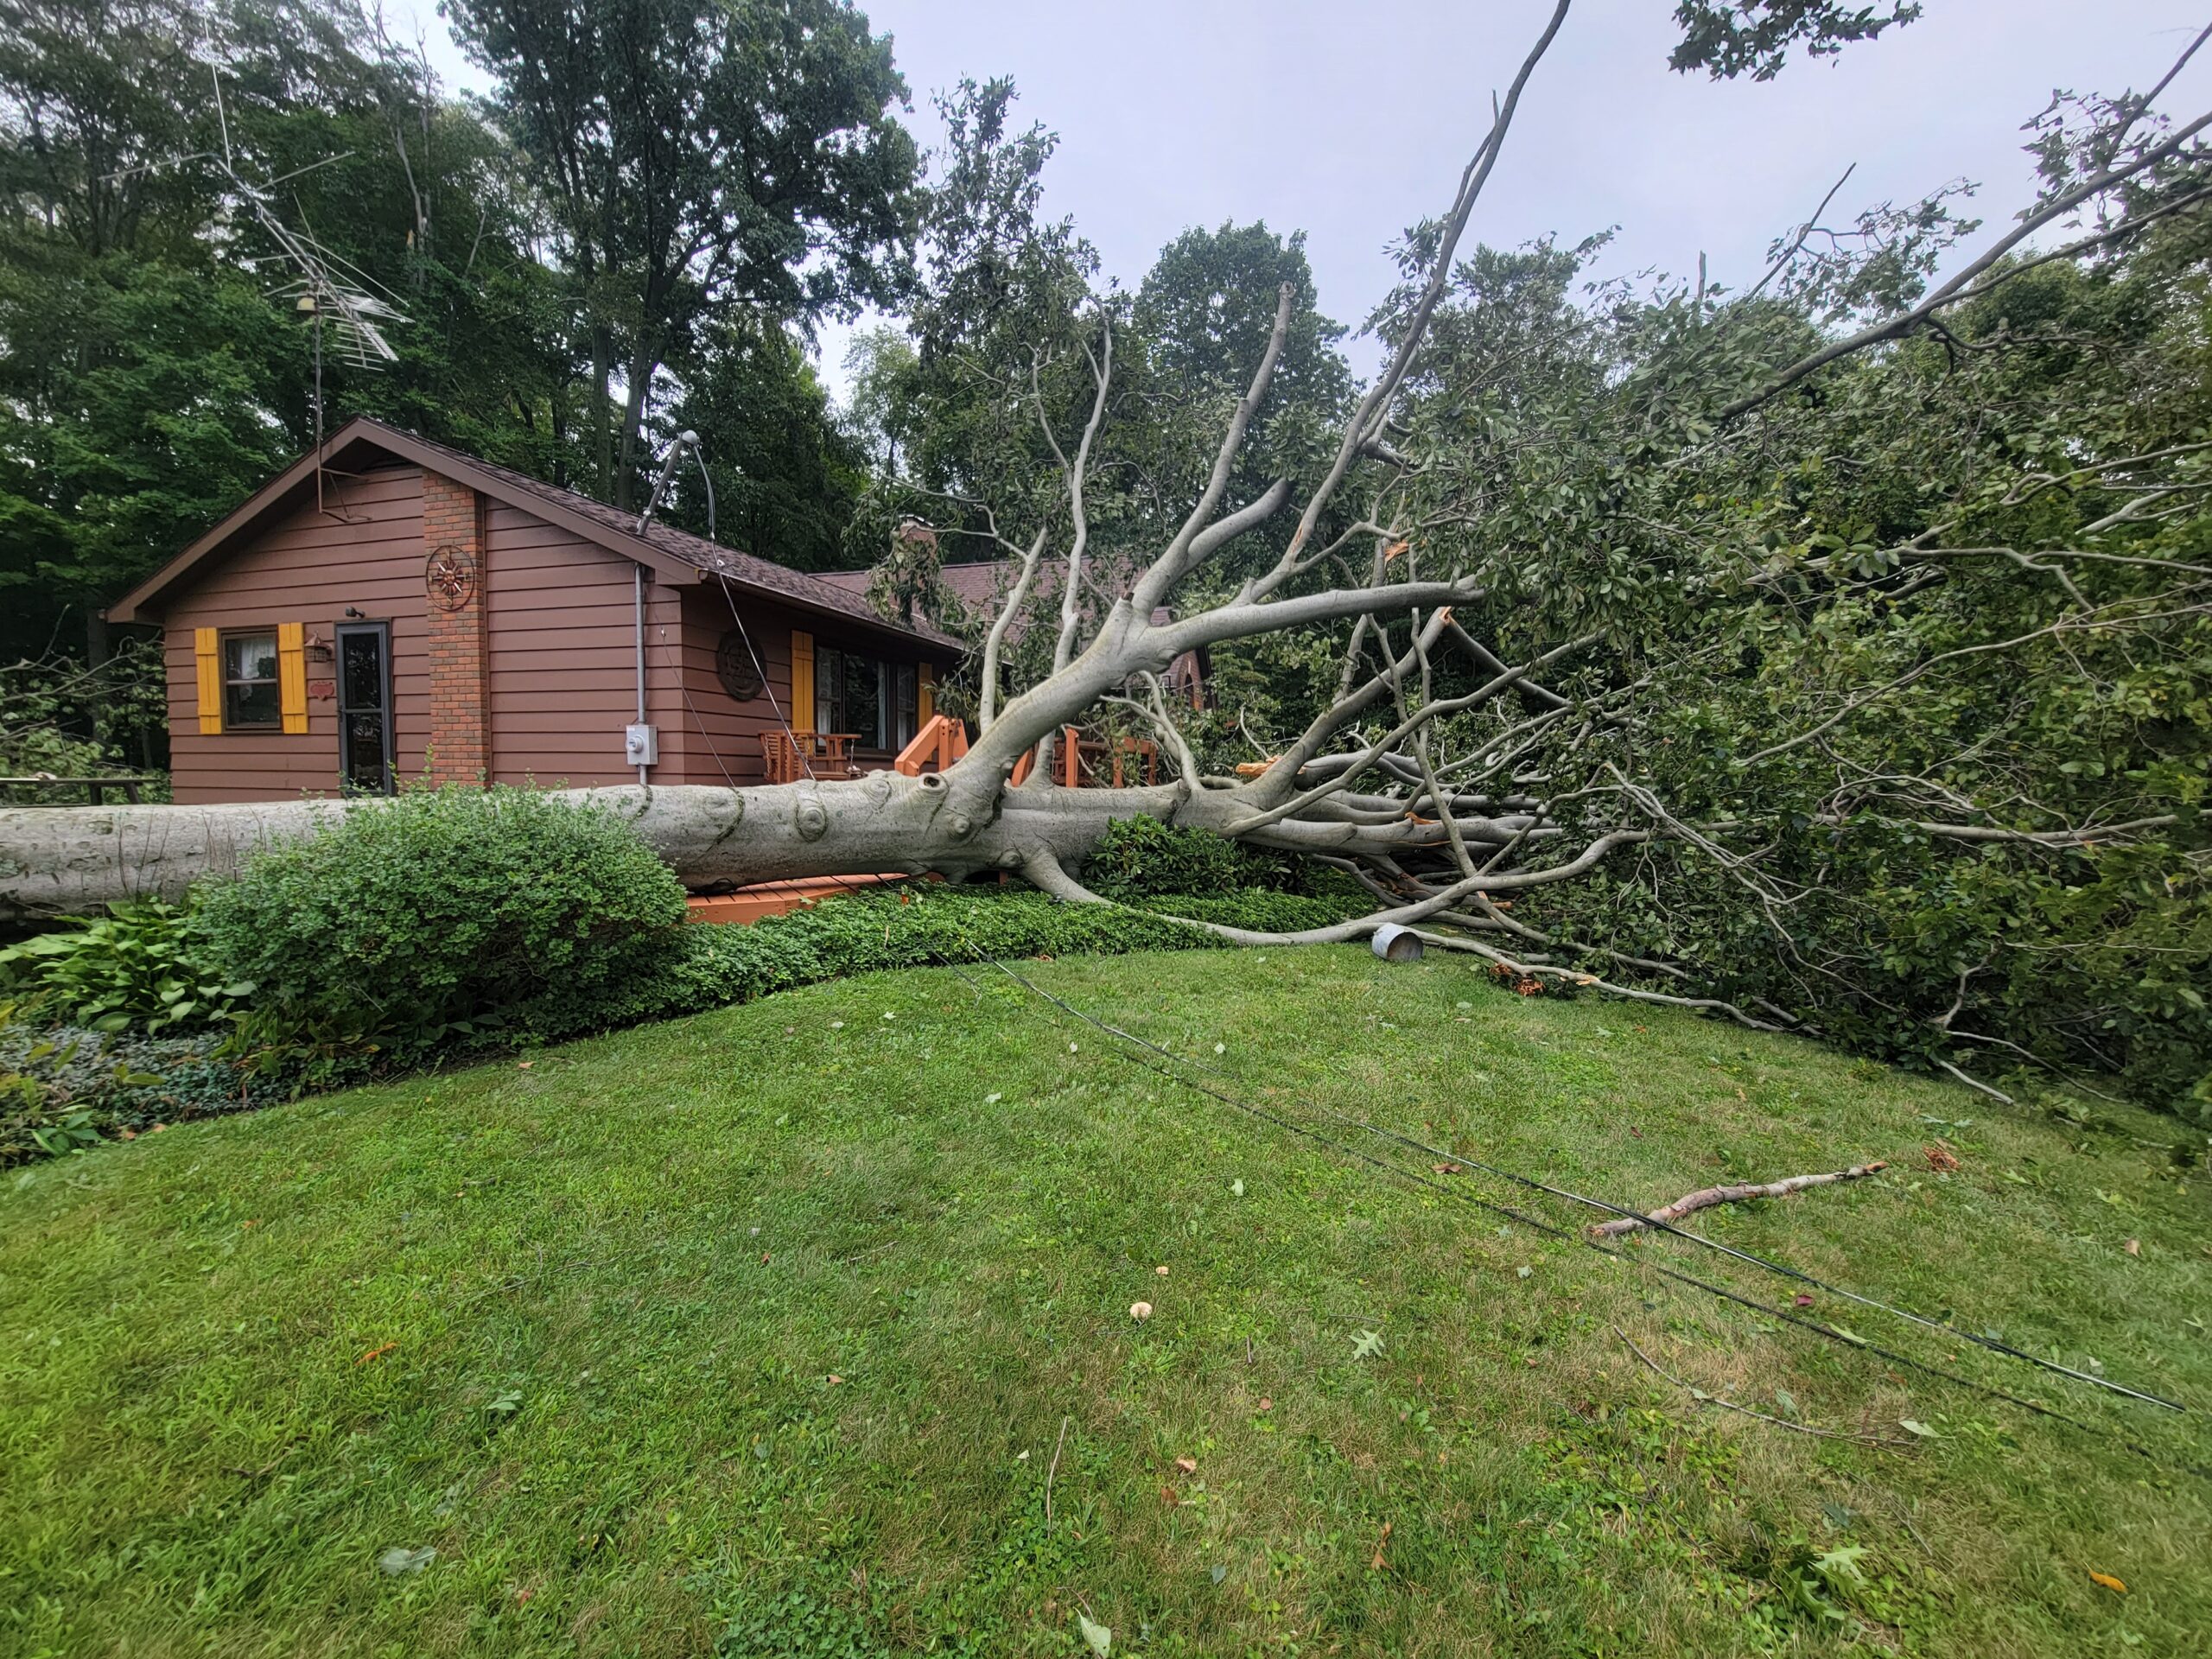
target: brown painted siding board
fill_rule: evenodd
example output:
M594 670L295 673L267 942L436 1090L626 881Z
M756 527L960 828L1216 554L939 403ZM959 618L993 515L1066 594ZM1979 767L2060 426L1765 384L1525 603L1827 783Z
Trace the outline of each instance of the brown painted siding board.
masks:
M349 605L391 624L397 768L404 776L420 769L428 696L422 568L420 475L410 467L343 481L325 500L342 503L350 524L318 513L312 492L179 594L162 617L171 717L174 798L188 804L335 793L339 786L339 745L334 701L309 699L307 733L237 732L202 734L198 729L191 631L200 626L231 631L297 621L326 644ZM334 678L334 664L310 661L309 681Z
M777 721L766 694L740 706L721 685L714 658L720 639L734 627L729 600L718 583L683 594L683 630L671 666L690 699L683 712L686 731L686 783L757 785L766 779L760 734L773 728ZM777 701L789 708L789 645L794 614L774 605L740 598L747 628Z
M577 690L576 663L568 655L550 652L544 658L543 666L521 665L531 660L525 658L505 668L505 685L511 691L528 693L545 698L547 707L557 709L563 706L618 707L625 710L634 710L634 689L626 685L618 696L610 692ZM630 670L630 660L611 665Z
M635 717L637 696L633 564L596 544L512 508L493 503L486 512L487 632L493 778L511 783L567 781L577 786L635 782L636 772L624 763L625 728ZM648 599L648 711L661 724L666 760L666 719L652 691L651 627L656 604ZM665 764L655 778L667 782Z

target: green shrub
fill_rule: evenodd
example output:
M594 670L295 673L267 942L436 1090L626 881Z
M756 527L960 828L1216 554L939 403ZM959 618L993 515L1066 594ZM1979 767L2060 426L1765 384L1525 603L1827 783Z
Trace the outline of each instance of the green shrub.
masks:
M860 973L953 963L975 974L988 959L1224 949L1224 939L1147 909L1065 904L1025 888L917 887L843 899L741 928L637 924L618 944L563 955L582 971L539 974L530 995L499 1005L496 1017L448 1020L440 1033L373 1045L346 1033L343 999L316 990L244 1016L244 1036L207 1033L197 1039L0 1023L0 1166L79 1150L114 1134L273 1103L309 1090L335 1089L397 1065L522 1042L543 1042L698 1012ZM1370 909L1363 898L1233 891L1141 901L1190 918L1282 933L1333 924ZM213 927L242 929L260 915L276 937L274 912L217 912L217 896L246 887L266 858L207 896L214 917L203 945L213 954ZM328 937L292 924L281 936L296 949L336 949ZM385 988L378 1009L391 1001L391 942L372 957ZM278 902L282 890L253 897L257 908ZM490 944L506 948L516 933L495 931Z
M651 964L684 913L684 891L658 858L613 814L525 789L447 789L409 794L384 807L354 811L314 838L258 853L235 879L207 884L199 894L196 928L208 961L228 978L257 986L246 1040L283 1052L295 1046L333 1055L374 1043L388 1058L413 1058L558 987L563 995L589 999Z
M228 1020L254 988L207 967L192 934L189 912L159 901L113 904L107 918L71 923L0 950L0 983L20 998L27 1011L104 1032L176 1032Z
M1084 869L1085 882L1102 895L1124 901L1149 895L1207 894L1251 889L1297 893L1313 892L1311 867L1297 855L1249 849L1203 830L1175 827L1154 817L1141 817L1115 822Z
M1067 905L1033 891L917 886L893 893L856 894L747 925L694 925L663 940L652 967L590 995L563 988L519 1010L506 1039L524 1034L547 1040L749 1001L772 993L867 972L949 963L976 973L986 959L1224 947L1217 936L1145 910ZM1249 892L1156 901L1192 918L1278 932L1326 925L1370 909L1365 901Z

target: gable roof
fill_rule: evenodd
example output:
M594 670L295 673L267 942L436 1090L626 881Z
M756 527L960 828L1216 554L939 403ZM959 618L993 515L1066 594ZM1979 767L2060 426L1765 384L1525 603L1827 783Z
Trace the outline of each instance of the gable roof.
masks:
M863 592L791 569L656 521L638 529L637 516L363 416L348 421L316 451L308 452L108 609L109 620L124 623L158 621L167 595L190 580L194 571L276 512L289 508L295 493L311 483L319 467L342 470L373 450L409 461L575 533L614 554L646 566L661 580L676 584L724 580L732 588L806 611L957 652L960 642L931 626L886 620L868 604Z

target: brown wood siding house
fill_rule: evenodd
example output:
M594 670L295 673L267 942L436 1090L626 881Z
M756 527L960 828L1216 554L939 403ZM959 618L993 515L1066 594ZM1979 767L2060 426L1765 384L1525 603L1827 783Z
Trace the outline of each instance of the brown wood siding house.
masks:
M784 729L849 733L861 769L885 766L931 712L931 685L959 659L958 643L936 630L885 622L855 592L613 509L369 419L352 421L107 611L110 620L164 628L175 800L191 804L387 789L416 780L586 786L639 782L628 728L648 726L658 752L642 778L654 784L758 784L767 777L763 741Z

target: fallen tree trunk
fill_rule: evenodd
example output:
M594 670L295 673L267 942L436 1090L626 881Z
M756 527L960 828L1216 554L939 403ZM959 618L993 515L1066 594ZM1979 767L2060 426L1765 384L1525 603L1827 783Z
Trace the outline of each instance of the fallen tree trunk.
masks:
M1113 820L1143 815L1174 819L1186 796L1178 785L1121 790L1071 790L1048 785L1003 791L995 809L980 821L957 802L945 778L880 772L861 779L747 788L627 786L551 792L620 815L692 891L836 874L935 873L957 878L994 869L1016 870L1040 855L1077 865L1099 844ZM111 902L154 898L177 900L197 879L229 874L260 847L309 836L348 812L383 810L385 798L0 810L0 919L15 922L98 912Z
M1724 1204L1766 1198L1778 1198L1801 1190L1865 1178L1885 1169L1886 1161L1877 1160L1837 1172L1796 1176L1764 1184L1731 1184L1700 1189L1643 1217L1623 1217L1592 1225L1586 1230L1592 1238L1614 1237L1644 1228L1651 1222L1670 1224L1698 1211Z
M1058 873L1081 868L1116 822L1144 816L1279 851L1407 853L1442 840L1443 830L1402 818L1381 824L1287 818L1250 826L1251 801L1245 791L1173 784L1119 789L1070 789L1033 779L1014 788L962 762L943 774L874 773L860 779L734 789L690 785L548 791L622 817L691 891L720 891L755 883L843 874L938 874L956 880L993 871L1020 872L1068 898L1089 898ZM205 804L0 810L0 922L95 913L118 900L181 898L195 880L232 874L258 848L312 836L348 812L383 810L387 798ZM1458 826L1471 836L1502 840L1529 820L1520 814L1502 819L1465 818ZM1484 884L1507 892L1538 878L1504 868ZM1351 938L1402 912L1388 912L1329 935Z

